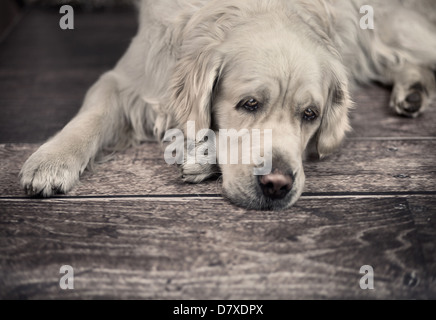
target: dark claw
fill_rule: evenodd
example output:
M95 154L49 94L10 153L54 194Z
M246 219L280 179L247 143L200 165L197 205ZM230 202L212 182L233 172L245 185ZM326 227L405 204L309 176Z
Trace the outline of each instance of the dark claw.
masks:
M412 114L418 112L421 108L423 100L420 92L413 92L407 96L404 103L402 104L403 110L407 112Z
M418 92L414 92L410 94L405 98L406 102L413 104L421 104L422 102L422 97L420 93Z

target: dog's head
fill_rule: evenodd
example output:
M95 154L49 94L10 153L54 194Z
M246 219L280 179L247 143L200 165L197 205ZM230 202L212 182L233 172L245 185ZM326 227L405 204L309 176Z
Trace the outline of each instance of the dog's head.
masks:
M349 128L348 112L351 102L349 97L346 73L339 56L320 22L304 7L297 8L285 3L260 1L217 1L199 11L185 27L181 54L172 79L172 95L169 110L182 129L188 121L195 121L196 130L211 128L216 134L218 164L223 175L223 194L237 205L257 209L282 209L293 205L303 191L305 178L302 162L308 146L314 144L320 156L326 156L339 146ZM222 129L235 129L241 136L236 144L228 141ZM211 166L192 165L189 169L191 174L197 170L199 175L204 177ZM231 153L235 153L239 162L229 161ZM252 138L245 146L243 141L246 134ZM229 156L224 160L219 157L225 150ZM254 131L259 133L260 139L253 139ZM243 159L249 152L250 164ZM256 171L259 167L271 169L268 171ZM234 150L235 144L240 150Z

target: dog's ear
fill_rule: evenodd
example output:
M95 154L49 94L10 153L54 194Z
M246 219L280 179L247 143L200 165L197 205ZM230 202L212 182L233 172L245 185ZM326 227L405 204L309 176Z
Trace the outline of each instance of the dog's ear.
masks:
M205 6L191 17L186 16L187 20L174 30L178 30L173 37L181 42L178 51L181 55L177 62L172 76L170 80L169 103L165 110L170 116L172 121L181 128L185 127L186 122L191 120L196 121L196 130L211 128L211 107L214 94L213 89L218 82L224 68L223 64L224 56L218 50L228 33L232 31L237 24L241 23L247 14L247 10L252 7L250 2L236 2L228 0L223 2L218 6Z
M195 121L196 130L207 129L211 127L211 109L214 91L217 83L222 72L222 59L210 44L209 48L200 46L198 50L180 59L177 63L173 76L171 86L171 94L169 110L178 126L183 128L188 121Z
M329 89L329 96L320 127L316 136L316 149L319 156L321 158L330 154L339 147L347 132L351 130L348 114L353 104L349 95L347 82L335 79L332 86Z

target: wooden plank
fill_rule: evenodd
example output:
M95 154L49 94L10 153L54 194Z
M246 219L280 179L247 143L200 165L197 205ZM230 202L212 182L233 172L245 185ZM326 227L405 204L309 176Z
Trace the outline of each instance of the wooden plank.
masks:
M425 201L420 201L421 199L412 197L408 199L408 207L413 215L413 217L417 231L416 239L421 245L422 254L426 262L424 266L431 277L428 282L435 286L436 286L436 197L433 197Z
M353 97L356 104L350 115L351 123L353 130L348 136L352 138L393 137L436 137L436 131L436 103L433 101L429 109L425 111L422 115L415 119L397 116L393 110L389 108L389 102L391 93L390 89L372 85L355 90Z
M216 194L221 192L220 185L215 181L211 181L202 185L185 184L181 179L179 169L175 166L170 166L165 163L160 147L155 143L149 143L137 148L133 148L116 155L114 160L97 166L94 172L85 172L78 187L71 192L68 196L141 195L166 194ZM23 192L17 183L20 167L28 156L38 148L34 145L0 145L0 170L0 196L24 196Z
M348 140L337 153L322 161L310 161L305 164L306 180L305 193L377 193L394 192L399 193L436 192L436 139L423 141L362 141ZM139 195L203 194L221 194L221 181L211 180L198 185L186 184L181 181L179 169L175 166L170 166L165 163L160 146L155 143L149 143L115 155L114 160L97 166L95 172L85 172L79 185L70 192L69 196ZM0 196L24 196L18 182L18 174L23 163L38 146L29 144L8 144L0 146Z
M305 165L306 178L306 192L371 192L375 193L392 192L403 192L436 191L436 140L384 140L376 141L354 140L350 139L334 154L325 160L310 162Z
M411 198L416 203L430 203L427 208L435 213L436 205L426 197L415 196L407 198L395 197L374 199L345 198L339 199L305 198L290 210L279 212L248 211L234 207L220 199L148 199L144 198L106 199L0 200L0 297L41 299L66 298L241 299L370 298L409 299L436 298L435 269L426 270L426 263L431 256L424 254L417 237L416 223L408 205ZM65 292L59 289L59 270L62 265L72 265L75 272L74 290ZM359 285L360 269L364 265L371 265L375 271L374 290L362 290ZM434 231L428 234L426 245L436 240ZM434 255L434 246L430 253Z

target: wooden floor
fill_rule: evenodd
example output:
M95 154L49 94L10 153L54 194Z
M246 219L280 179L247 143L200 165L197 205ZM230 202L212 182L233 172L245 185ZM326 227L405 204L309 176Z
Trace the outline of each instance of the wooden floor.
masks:
M305 193L295 206L284 212L249 211L233 206L220 196L220 181L212 181L199 185L182 184L177 168L166 165L158 145L149 143L116 155L114 159L83 175L81 182L70 194L46 200L26 198L19 186L18 173L22 164L38 145L57 131L77 112L86 90L102 72L111 68L126 48L136 29L134 12L76 13L75 31L61 31L58 26L59 14L54 11L31 10L22 17L21 21L0 46L0 298L53 299L137 298L157 299L436 299L436 105L419 119L407 119L395 116L387 107L390 91L375 86L359 90L355 96L357 107L351 115L354 130L337 153L325 160L305 163L307 179ZM360 267L370 265L374 270L374 290L362 290L359 285ZM59 284L63 264L74 267L74 290L61 290Z

